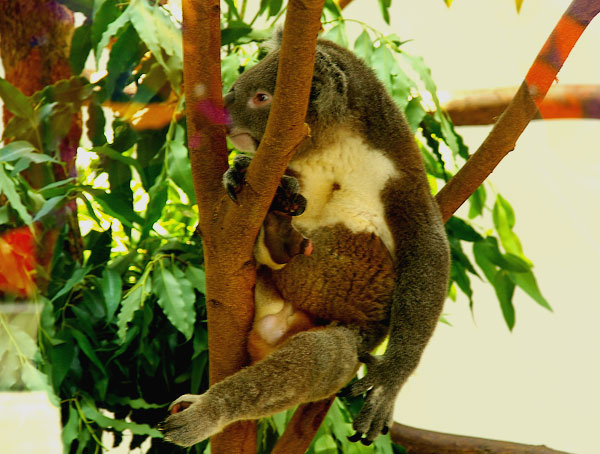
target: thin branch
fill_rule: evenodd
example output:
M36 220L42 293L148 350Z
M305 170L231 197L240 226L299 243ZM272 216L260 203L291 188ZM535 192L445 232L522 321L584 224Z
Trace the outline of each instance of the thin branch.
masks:
M392 440L405 448L408 454L533 454L568 454L561 451L557 451L544 446L537 446L455 435L423 430L395 423L390 430Z
M600 10L600 0L574 0L560 20L537 57L517 93L484 142L477 151L441 191L436 196L444 220L447 221L452 215L483 182L490 174L496 166L514 148L518 138L536 113L557 74L576 42L587 26Z
M302 454L306 452L333 402L334 398L327 399L299 406L273 450L271 454Z
M443 108L450 116L455 126L483 125L493 124L508 106L517 88L493 88L495 89L473 90L452 92L448 101L443 104ZM567 85L554 85L544 99L534 119L600 119L600 85Z

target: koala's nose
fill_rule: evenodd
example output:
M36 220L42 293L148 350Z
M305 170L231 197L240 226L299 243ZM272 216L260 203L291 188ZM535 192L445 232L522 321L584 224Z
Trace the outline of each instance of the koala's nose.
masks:
M231 105L234 101L235 100L235 96L233 91L230 91L224 96L223 101L224 99L224 104L226 108Z

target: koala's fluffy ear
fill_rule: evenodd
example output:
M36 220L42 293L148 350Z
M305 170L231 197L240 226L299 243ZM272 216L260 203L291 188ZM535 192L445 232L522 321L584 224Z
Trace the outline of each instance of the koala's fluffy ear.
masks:
M347 78L342 70L327 53L317 47L313 80L310 97L310 107L317 115L322 120L335 120L345 118L347 109Z
M260 47L268 53L281 48L281 45L283 37L283 28L284 27L280 26L275 29L271 38L263 42Z

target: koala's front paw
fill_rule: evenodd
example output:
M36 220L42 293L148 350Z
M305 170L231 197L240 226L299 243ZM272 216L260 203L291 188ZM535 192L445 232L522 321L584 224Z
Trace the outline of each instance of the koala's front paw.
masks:
M158 429L163 433L165 440L181 446L191 446L221 431L225 425L219 415L219 409L215 406L210 404L206 395L196 395L188 394L180 397L172 403L168 410L172 413L166 420L159 424Z
M231 168L226 171L223 176L223 184L228 194L233 201L237 203L237 195L240 191L245 179L245 174L247 169L251 162L252 158L248 156L239 154L235 157Z
M402 383L389 377L389 372L396 369L393 364L389 364L385 357L376 357L368 354L360 357L361 361L367 364L368 372L363 378L353 383L343 390L339 395L352 396L358 396L366 393L365 403L359 414L353 422L353 428L357 433L348 439L354 442L359 441L365 445L370 445L380 433L386 434L393 421L393 411L396 398Z
M300 189L299 183L297 179L288 175L284 175L278 188L271 206L270 211L279 211L292 216L296 216L300 215L305 211L307 202L304 196L299 193Z

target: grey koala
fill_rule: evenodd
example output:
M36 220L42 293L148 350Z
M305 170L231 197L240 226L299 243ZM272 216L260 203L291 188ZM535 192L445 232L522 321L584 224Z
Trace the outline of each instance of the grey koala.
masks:
M329 41L318 40L307 120L312 136L302 144L291 161L286 174L296 178L306 202L305 211L292 219L292 226L314 243L314 253L296 255L284 266L259 271L257 287L269 290L255 292L256 307L269 304L261 299L278 298L310 318L312 328L292 335L263 359L212 386L204 395L183 395L171 405L171 414L161 426L166 439L186 447L215 434L234 421L261 418L306 402L317 401L334 395L353 378L362 362L367 365L367 374L344 390L354 396L366 393L365 404L353 424L356 433L352 440L369 444L391 424L395 399L403 384L415 369L440 317L449 279L449 247L438 207L430 192L422 157L405 119L371 69L349 51ZM240 76L224 99L232 120L229 136L237 147L254 152L264 134L275 86L279 55L277 46L260 62ZM240 158L225 176L226 185L232 197L241 189L248 158ZM369 354L389 334L386 352L379 357Z

